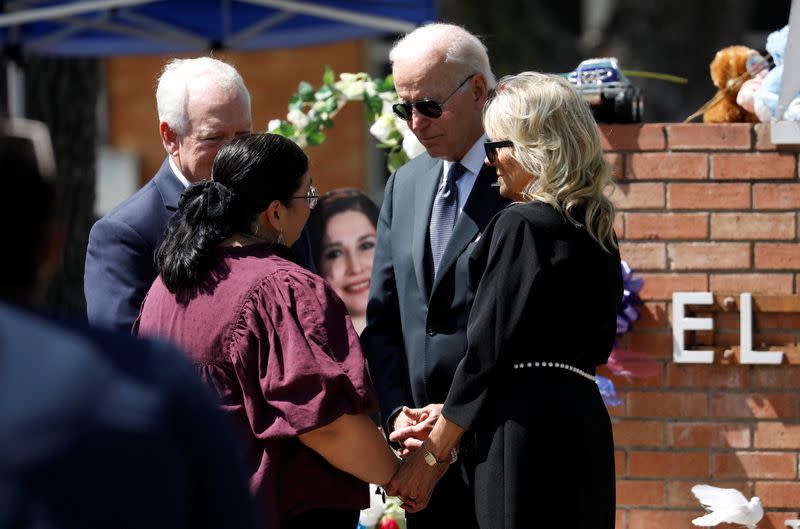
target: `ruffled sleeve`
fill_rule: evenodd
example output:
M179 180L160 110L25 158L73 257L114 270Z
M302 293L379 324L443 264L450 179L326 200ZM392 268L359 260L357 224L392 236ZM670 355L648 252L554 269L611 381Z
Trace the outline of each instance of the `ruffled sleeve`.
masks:
M262 280L251 292L244 304L226 345L243 393L244 404L254 435L262 440L293 437L331 423L343 414L371 413L377 410L377 401L358 338L343 303L324 280L298 267L281 268Z

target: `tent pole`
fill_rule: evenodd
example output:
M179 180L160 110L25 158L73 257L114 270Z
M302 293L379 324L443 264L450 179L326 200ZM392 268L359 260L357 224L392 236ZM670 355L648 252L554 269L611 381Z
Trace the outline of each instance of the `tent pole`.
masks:
M6 60L6 67L7 93L7 109L9 118L23 118L25 115L25 104L24 75L22 69L15 60Z

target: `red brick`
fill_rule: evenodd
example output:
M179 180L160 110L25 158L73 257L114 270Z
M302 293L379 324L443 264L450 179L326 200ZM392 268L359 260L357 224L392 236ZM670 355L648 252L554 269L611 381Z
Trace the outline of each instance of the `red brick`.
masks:
M612 419L614 442L615 446L619 447L623 446L628 447L662 447L664 444L664 424L660 421L631 420L627 419Z
M663 243L632 243L620 242L620 253L622 258L635 270L663 270L666 265L666 245Z
M727 365L673 364L668 367L668 385L673 388L710 388L743 389L747 387L749 366L743 365L733 366Z
M698 500L691 491L692 487L698 484L696 481L691 481L671 480L667 486L667 503L671 506L680 506L684 507L688 506L695 507L698 505ZM735 488L749 498L753 495L752 491L752 487L745 482L733 482L727 481L716 485L725 488Z
M784 153L744 153L740 154L726 153L711 154L711 166L710 177L715 180L736 180L793 179L797 179L797 156L793 153Z
M703 514L703 510L699 508L687 511L661 510L632 510L628 511L628 524L627 529L657 529L688 528L692 527L691 520ZM621 526L616 529L626 529Z
M665 483L662 481L644 480L617 480L616 485L616 502L618 506L661 506L665 505Z
M795 210L800 209L800 184L770 183L756 183L753 187L753 200L754 208L759 209L778 209Z
M621 210L638 209L664 209L665 201L664 183L632 183L630 184L617 184L610 196L616 207Z
M795 239L795 227L796 221L794 213L713 213L711 217L711 238L715 240L722 240L726 239L737 240L762 239L774 240Z
M789 482L756 482L755 487L755 494L761 499L763 507L770 508L797 508L800 503L800 482L794 481Z
M755 243L755 267L758 269L784 269L795 270L800 269L800 243Z
M764 516L758 524L758 529L786 529L785 521L789 519L799 519L798 511L792 512L782 511L774 512L766 511ZM796 503L793 507L797 509Z
M671 124L666 127L669 149L712 150L716 149L737 150L750 150L751 144L751 124L734 124Z
M661 358L670 358L672 355L672 335L670 329L663 331L637 331L630 333L628 342L630 350L656 359Z
M678 448L750 448L750 428L747 424L737 423L690 423L683 422L668 424L668 446Z
M615 513L615 529L625 529L627 526L627 512L618 508Z
M755 447L767 449L783 449L796 450L800 445L800 424L788 424L783 422L764 421L756 423L755 438ZM797 500L800 501L800 495Z
M605 153L603 156L609 168L611 178L616 181L624 179L626 177L624 169L624 155L617 153Z
M615 474L618 479L627 475L627 455L626 451L622 450L615 450Z
M667 192L667 209L676 209L720 210L749 208L751 201L749 184L741 183L673 183L668 185Z
M704 292L708 291L708 278L706 274L677 274L679 273L663 274L645 273L640 275L644 278L644 285L640 293L640 297L644 300L664 300L671 301L673 292L678 291L693 291Z
M709 477L709 455L703 452L647 451L631 451L629 455L630 461L630 476L635 477L658 477L705 478Z
M667 144L664 134L664 126L659 124L614 124L612 125L600 125L599 129L602 147L604 151L636 151L663 150Z
M670 264L670 269L675 270L740 269L749 269L751 265L751 248L749 243L670 243L668 247L668 256Z
M651 355L643 353L634 353L640 355L641 359L636 361L627 361L621 364L624 369L629 369L634 375L616 375L610 372L606 366L603 370L598 373L612 380L618 392L623 389L662 388L665 368L662 361L655 358L649 358Z
M771 132L769 123L759 123L754 125L754 130L756 134L756 143L755 148L760 151L767 150L797 152L800 148L797 144L773 144L771 140Z
M710 274L710 290L716 294L738 294L744 292L748 292L754 294L768 294L772 295L787 294L793 294L794 277L793 274L715 274Z
M708 397L705 393L697 392L637 392L631 391L627 393L628 401L628 416L636 417L708 417Z
M709 213L680 213L676 214L668 213L635 213L629 212L625 213L626 227L625 235L627 240L638 239L683 240L708 239L709 231L708 223Z
M713 458L714 478L728 478L795 479L797 475L797 455L792 453L758 452L737 451L739 452L714 454Z
M800 380L800 367L796 366L783 366L759 366L753 373L753 388L781 389L783 388L796 390Z
M666 303L660 302L648 302L644 304L644 306L639 308L639 312L640 318L633 323L634 327L638 329L657 328L663 328L669 326L666 309Z
M621 211L617 211L615 218L614 226L614 230L617 235L619 239L623 239L623 235L625 231L625 226L624 219L625 213Z
M704 153L637 153L628 155L628 165L626 178L633 180L704 180L708 178L709 172L709 164L708 155Z
M795 397L789 393L737 393L719 392L711 395L711 412L713 417L737 418L774 419L790 419L795 417ZM759 365L758 370L763 369Z

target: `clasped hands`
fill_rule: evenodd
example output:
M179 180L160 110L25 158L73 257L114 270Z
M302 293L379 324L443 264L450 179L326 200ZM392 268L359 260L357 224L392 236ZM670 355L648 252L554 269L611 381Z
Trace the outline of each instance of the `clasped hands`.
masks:
M441 414L443 404L431 404L421 408L411 408L405 407L399 412L394 421L394 427L388 439L401 444L399 454L403 460L395 474L385 487L387 494L399 497L402 502L401 507L408 512L417 512L426 507L435 485L444 474L449 466L449 458L434 467L428 465L424 458L424 451L420 449L429 436Z

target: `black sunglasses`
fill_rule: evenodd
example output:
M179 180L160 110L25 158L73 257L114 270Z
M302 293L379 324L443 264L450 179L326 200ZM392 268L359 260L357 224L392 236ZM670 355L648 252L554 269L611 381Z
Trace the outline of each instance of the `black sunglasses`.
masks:
M466 83L477 74L473 73L461 82L441 103L427 98L412 102L398 103L393 105L392 108L395 114L402 119L407 121L412 118L412 109L415 108L421 115L435 119L440 117L443 112L443 105Z
M513 147L513 142L509 140L500 140L502 141L486 142L484 143L484 147L487 160L492 164L496 163L497 159L497 149L507 147Z

